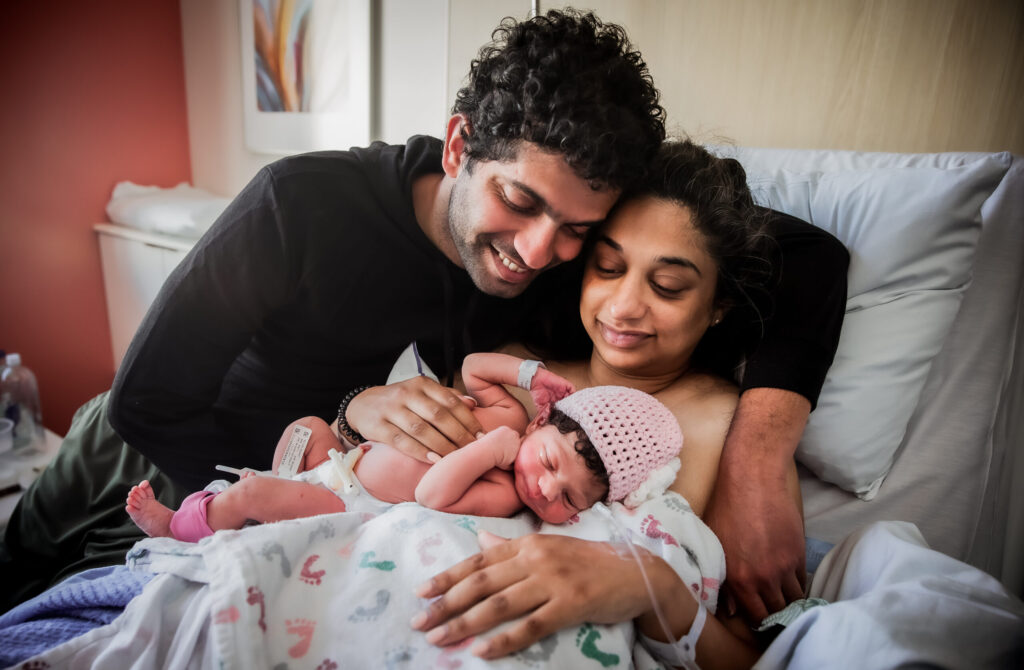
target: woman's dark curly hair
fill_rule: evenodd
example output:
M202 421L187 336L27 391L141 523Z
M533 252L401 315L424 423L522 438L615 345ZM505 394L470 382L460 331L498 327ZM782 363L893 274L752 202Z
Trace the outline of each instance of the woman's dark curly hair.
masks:
M566 8L520 22L506 17L492 34L492 42L481 49L470 70L467 84L457 92L453 112L468 117L469 132L463 134L471 167L474 160L508 160L514 158L521 140L561 153L577 175L600 187L627 188L643 175L665 134L665 114L647 67L619 25L603 23L593 14Z
M768 304L772 262L776 248L774 240L767 232L767 212L756 206L746 181L745 171L738 161L714 156L704 148L688 140L670 140L662 145L645 180L629 194L629 198L651 196L683 205L690 210L693 225L702 234L708 252L718 266L714 306L727 309L723 320L705 333L691 359L691 367L730 377L735 376L744 356L750 353L760 337L764 312Z

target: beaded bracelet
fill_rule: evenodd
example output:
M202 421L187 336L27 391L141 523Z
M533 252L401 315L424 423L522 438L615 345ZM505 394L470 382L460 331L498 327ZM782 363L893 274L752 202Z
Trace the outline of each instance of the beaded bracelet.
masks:
M369 384L351 389L344 397L339 405L337 422L338 428L338 432L347 440L354 445L358 445L366 441L364 437L352 428L347 421L345 414L352 399L362 392L370 388Z

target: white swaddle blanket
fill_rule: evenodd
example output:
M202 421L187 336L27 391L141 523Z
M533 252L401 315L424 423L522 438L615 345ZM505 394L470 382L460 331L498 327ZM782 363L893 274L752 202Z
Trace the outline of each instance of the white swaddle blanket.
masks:
M607 518L591 509L563 526L542 524L529 512L509 519L451 515L405 502L379 514L348 512L219 532L195 545L157 537L139 542L128 556L131 566L160 573L114 622L36 657L53 665L84 667L130 667L143 657L149 666L238 668L275 667L365 668L582 667L657 667L635 640L632 622L610 626L586 624L561 631L508 658L486 663L468 653L472 640L446 649L426 644L423 633L410 629L409 620L428 603L414 595L414 588L437 573L479 551L477 534L482 528L506 538L536 532L565 534L584 539L609 540L616 534ZM616 503L609 508L635 543L664 558L682 577L696 596L713 612L725 570L724 555L717 539L679 495L669 494L630 511Z

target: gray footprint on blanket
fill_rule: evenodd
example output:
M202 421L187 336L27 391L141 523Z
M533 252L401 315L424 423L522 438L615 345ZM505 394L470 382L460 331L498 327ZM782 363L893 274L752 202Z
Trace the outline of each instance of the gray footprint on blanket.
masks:
M381 615L388 605L390 598L390 592L386 590L382 589L377 591L376 596L376 604L372 607L368 607L360 606L348 617L350 621L357 622L372 620L376 619Z
M415 651L410 647L406 646L402 646L387 652L385 656L385 663L388 670L395 670L399 664L406 665L411 661Z
M261 555L268 560L272 560L275 554L280 557L280 566L284 577L287 578L291 576L291 569L290 562L285 554L283 545L275 542L265 544L261 551Z
M515 654L519 659L530 665L535 666L542 664L550 659L558 644L558 639L557 634L552 634L542 639L525 649Z
M430 518L430 513L422 511L417 514L416 520L412 521L406 518L401 519L395 523L394 528L399 533L405 534L417 528Z
M334 526L328 522L323 521L310 533L309 538L310 544L318 536L322 536L326 539L330 539L334 537L336 533Z

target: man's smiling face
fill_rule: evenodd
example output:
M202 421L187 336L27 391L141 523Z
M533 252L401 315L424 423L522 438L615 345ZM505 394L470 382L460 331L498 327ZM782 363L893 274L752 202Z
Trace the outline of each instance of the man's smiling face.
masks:
M471 164L462 156L449 199L446 234L463 266L479 289L491 295L509 298L519 295L540 272L579 255L588 230L604 220L619 194L618 190L607 188L596 189L573 171L560 154L543 150L532 143L523 142L512 161L476 161Z

